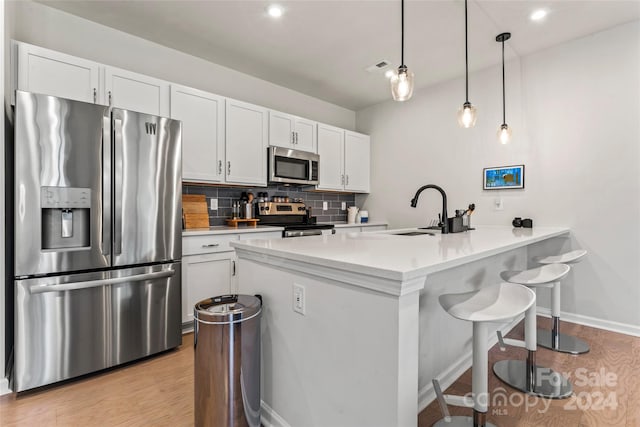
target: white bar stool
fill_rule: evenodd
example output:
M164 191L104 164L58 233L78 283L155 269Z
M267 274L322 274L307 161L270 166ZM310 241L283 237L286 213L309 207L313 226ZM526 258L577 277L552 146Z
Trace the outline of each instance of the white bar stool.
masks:
M459 427L463 426L486 427L496 427L492 424L486 422L486 416L489 398L488 389L488 330L487 322L494 322L512 318L524 312L531 307L535 307L535 293L526 287L503 283L482 288L477 291L458 294L444 294L439 297L439 301L442 307L452 316L459 319L473 322L472 398L460 396L443 395L436 378L432 381L444 418L433 425L439 427ZM469 408L473 408L473 417L457 416L451 417L448 411L447 404Z
M537 344L542 347L550 349L559 352L574 354L580 354L587 353L590 349L589 345L585 342L575 337L568 335L559 332L560 316L560 306L561 296L559 283L552 288L551 302L552 308L552 331L540 329L537 332ZM538 263L546 265L551 264L571 264L579 262L588 252L585 250L576 250L556 256L552 256L535 258Z
M518 347L522 347L528 350L526 360L504 360L494 363L493 370L497 377L510 386L526 393L546 398L560 399L569 397L573 393L572 385L567 378L549 368L536 365L536 332L536 306L534 305L525 312L525 340L503 339L502 334L497 332L501 350L505 351L505 344ZM559 287L559 280L568 274L570 266L562 264L551 264L524 271L505 271L500 274L503 279L513 284L524 285L534 289L538 287Z

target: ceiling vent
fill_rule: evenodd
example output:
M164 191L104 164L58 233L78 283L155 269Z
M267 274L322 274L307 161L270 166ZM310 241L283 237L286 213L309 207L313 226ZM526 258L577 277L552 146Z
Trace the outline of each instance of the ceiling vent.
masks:
M391 64L388 60L381 60L376 63L366 68L366 71L371 73L378 72L382 72L386 70Z

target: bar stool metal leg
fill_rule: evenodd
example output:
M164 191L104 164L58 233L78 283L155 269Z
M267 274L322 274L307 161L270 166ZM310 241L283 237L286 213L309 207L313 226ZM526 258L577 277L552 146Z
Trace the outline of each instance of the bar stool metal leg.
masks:
M486 368L488 364L488 350L487 346L488 330L488 326L486 322L473 322L473 341L472 384L472 402L470 402L464 397L445 395L442 394L437 380L433 380L434 388L442 410L445 417L433 425L435 427L496 427L495 425L486 421L489 397L488 388L488 372ZM447 403L459 406L473 406L473 417L463 416L450 416L447 409Z
M542 329L537 330L537 344L543 347L559 352L574 354L580 354L587 353L590 349L589 345L585 342L575 337L569 335L563 334L559 332L560 314L560 282L554 282L552 289L551 301L552 309L552 327L551 331Z
M552 369L536 365L536 309L535 305L526 310L525 316L525 340L523 345L522 341L502 338L501 334L498 334L501 349L507 344L520 347L524 346L527 350L527 360L505 360L496 362L493 367L495 375L506 384L525 393L545 398L560 399L569 397L573 391L572 385L568 379Z

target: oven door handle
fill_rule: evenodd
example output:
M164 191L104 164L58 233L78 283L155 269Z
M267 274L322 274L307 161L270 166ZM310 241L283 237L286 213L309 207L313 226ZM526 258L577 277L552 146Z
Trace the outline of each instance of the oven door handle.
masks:
M283 236L284 238L297 237L313 236L329 234L335 234L335 229L314 229L312 230L294 230L286 231L285 229Z
M294 230L290 231L284 231L284 238L295 237L313 236L318 235L322 235L322 230Z

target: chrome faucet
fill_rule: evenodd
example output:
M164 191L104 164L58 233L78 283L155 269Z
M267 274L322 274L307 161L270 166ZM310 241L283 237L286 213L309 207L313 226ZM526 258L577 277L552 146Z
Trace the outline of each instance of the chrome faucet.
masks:
M414 197L411 201L411 207L416 208L419 196L423 190L430 188L437 190L441 194L442 198L441 228L441 234L448 234L449 232L448 218L447 209L447 197L445 191L440 187L436 185L430 184L429 185L425 185L418 189Z

